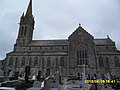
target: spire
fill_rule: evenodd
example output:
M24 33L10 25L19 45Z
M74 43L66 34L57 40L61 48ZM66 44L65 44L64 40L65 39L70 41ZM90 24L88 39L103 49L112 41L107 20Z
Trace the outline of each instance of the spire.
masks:
M30 0L27 10L26 15L32 15L32 0Z

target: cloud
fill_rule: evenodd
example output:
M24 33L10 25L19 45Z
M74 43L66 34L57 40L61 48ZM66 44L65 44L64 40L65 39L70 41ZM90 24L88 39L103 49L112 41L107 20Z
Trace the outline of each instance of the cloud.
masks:
M0 20L1 21L0 24L0 45L1 43L0 49L1 53L0 51L0 59L6 56L4 55L9 52L7 51L11 51L13 48L15 41L18 29L17 25L18 27L17 22L18 20L16 16L18 15L13 11L14 12L6 12L1 15Z

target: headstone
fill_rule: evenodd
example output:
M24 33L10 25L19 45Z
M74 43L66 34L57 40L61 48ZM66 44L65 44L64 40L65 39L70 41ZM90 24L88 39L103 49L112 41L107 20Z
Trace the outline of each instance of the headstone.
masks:
M59 85L59 75L60 77L59 71L57 71L56 76L56 84L57 88Z
M18 79L19 71L16 71L15 74L15 79L17 80Z
M9 73L9 77L12 77L13 75L13 71L10 71Z
M59 75L59 83L60 85L62 83L61 78L62 80L62 76L60 75Z
M37 80L40 81L41 77L41 71L40 70L38 71Z
M107 79L111 79L111 78L109 71L106 75Z
M76 78L80 79L80 73L77 73L78 77Z
M27 83L30 73L30 66L26 66L25 69L25 80Z
M98 90L97 85L97 83L95 83L94 86L95 86L95 90ZM97 80L97 76L98 75L94 74L94 80Z
M36 76L34 74L32 77L32 80L36 80Z

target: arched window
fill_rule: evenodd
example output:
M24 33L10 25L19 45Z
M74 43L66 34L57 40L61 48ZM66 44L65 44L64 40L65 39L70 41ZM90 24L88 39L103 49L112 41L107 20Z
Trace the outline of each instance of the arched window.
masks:
M10 57L9 61L8 66L12 66L13 62L13 57Z
M64 50L64 46L62 46L62 50Z
M22 57L22 59L21 66L25 66L25 57Z
M49 56L47 59L47 65L48 67L51 66L51 58Z
M52 51L53 47L53 46L51 46L50 48Z
M61 57L60 60L60 66L64 66L64 57Z
M111 67L109 65L109 59L110 58L106 57L105 64L106 64L106 68L107 68Z
M18 61L19 63L18 58L19 57L16 57L15 60L15 67L18 67Z
M21 37L23 34L23 32L24 30L23 31L24 27L23 26L21 29Z
M34 65L35 67L38 63L38 57L35 57L34 60Z
M27 27L25 27L24 34L25 37L27 31Z
M44 56L42 59L42 67L46 66L45 65L44 60Z
M120 67L120 61L118 57L116 55L114 58L115 65L116 67Z
M32 66L32 58L30 56L29 61L29 66Z
M56 69L58 69L58 58L56 56L55 60L56 64Z
M102 57L98 57L99 65L99 67L104 67L103 60L103 58Z
M87 50L85 49L81 49L83 48L79 49L78 47L77 52L77 65L83 65L83 64L87 65L88 64L87 59L88 55L87 57Z

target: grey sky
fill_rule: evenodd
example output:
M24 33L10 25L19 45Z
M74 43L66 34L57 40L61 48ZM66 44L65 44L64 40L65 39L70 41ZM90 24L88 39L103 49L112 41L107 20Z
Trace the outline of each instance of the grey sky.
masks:
M120 49L120 38L119 40L120 34L120 0L33 0L33 14L35 18L35 24L34 39L65 39L77 28L79 23L81 23L84 28L96 38L105 38L109 34L111 39L116 42L117 47ZM0 0L0 59L6 58L5 57L6 53L12 51L14 45L17 37L19 26L18 24L21 16L23 12L25 12L27 8L29 0Z

